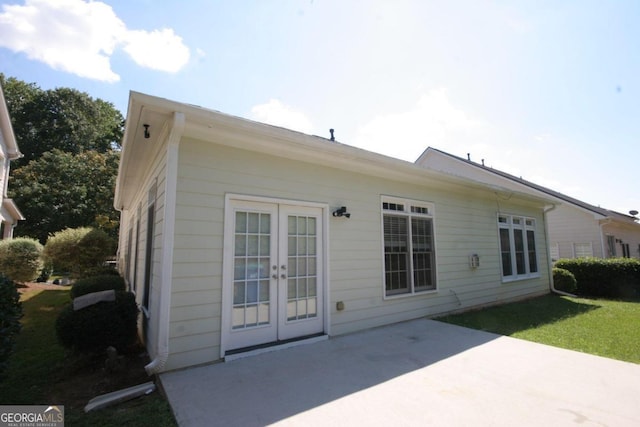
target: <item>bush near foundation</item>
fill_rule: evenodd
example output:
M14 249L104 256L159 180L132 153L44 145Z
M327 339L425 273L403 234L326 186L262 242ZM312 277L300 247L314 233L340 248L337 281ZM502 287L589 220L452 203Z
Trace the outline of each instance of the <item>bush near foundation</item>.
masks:
M19 294L17 290L16 285L12 280L0 274L0 379L2 379L8 366L8 360L14 348L16 338L21 328L20 319L22 316L22 307L19 298Z
M124 352L137 342L137 319L139 311L133 294L129 292L116 292L116 301L100 302L77 311L73 310L73 304L66 306L62 311L56 321L56 332L58 339L63 346L79 353L89 353L102 354L108 346L113 346L120 352Z
M0 272L12 280L21 283L33 281L38 277L43 267L41 256L43 251L43 247L37 240L28 238L17 238L0 241Z
M553 275L553 281L555 289L572 294L576 293L577 289L577 283L575 278L573 274L568 270L556 267L552 269Z
M79 279L74 283L70 291L70 295L72 299L88 294L96 292L108 290L125 291L125 281L121 276L109 275L103 275L99 276L96 276Z
M570 271L575 277L577 284L577 294L585 296L612 298L640 298L640 260L628 258L612 258L608 259L590 258L581 258L579 259L561 259L556 262L555 267Z

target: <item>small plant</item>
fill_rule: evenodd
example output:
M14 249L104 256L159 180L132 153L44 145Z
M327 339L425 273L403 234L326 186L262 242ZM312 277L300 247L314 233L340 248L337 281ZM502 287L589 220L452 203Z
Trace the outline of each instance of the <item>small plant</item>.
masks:
M13 351L16 338L21 328L20 319L22 316L22 307L19 298L19 294L17 290L16 285L12 280L0 274L0 380L3 376L8 366L8 361L9 357Z
M36 279L42 270L43 265L41 258L43 247L37 240L28 238L18 238L0 241L0 272L12 280L18 282L28 282Z
M86 227L73 229L66 229L56 233L48 239L45 245L43 255L46 260L54 265L56 269L69 271L74 278L87 276L86 272L102 266L109 256L113 254L115 250L115 242L102 230Z
M577 288L577 284L576 280L574 276L570 271L560 268L553 268L553 280L554 286L557 290L572 294L576 292Z
M116 301L102 302L74 311L72 303L63 309L56 321L56 332L58 339L63 346L80 353L103 353L107 347L113 346L120 352L124 352L137 342L137 324L138 308L133 294L129 292L116 292Z
M123 277L112 275L102 275L100 276L96 276L79 279L72 286L70 293L72 299L91 293L108 290L123 291L125 290L125 283Z

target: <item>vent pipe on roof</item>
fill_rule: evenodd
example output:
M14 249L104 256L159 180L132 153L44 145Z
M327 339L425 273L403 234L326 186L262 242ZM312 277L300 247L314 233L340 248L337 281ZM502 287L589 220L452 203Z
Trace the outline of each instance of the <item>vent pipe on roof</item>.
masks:
M471 153L467 153L467 157L468 161L471 161L470 154Z
M484 168L485 164L484 159L481 159L482 165Z
M335 141L334 133L334 129L331 129L329 130L331 135L330 138L331 141Z

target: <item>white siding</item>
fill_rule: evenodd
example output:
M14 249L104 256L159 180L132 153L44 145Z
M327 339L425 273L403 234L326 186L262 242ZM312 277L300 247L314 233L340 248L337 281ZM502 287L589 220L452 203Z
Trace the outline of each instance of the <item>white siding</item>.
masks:
M159 309L158 303L162 280L161 271L162 237L162 228L164 217L164 198L165 180L166 150L161 149L158 156L149 162L149 170L139 187L131 206L121 212L120 233L119 263L122 275L124 275L126 262L125 258L129 235L129 228L133 226L132 239L137 239L131 246L132 252L128 258L132 265L130 269L130 277L126 278L131 290L135 292L138 305L142 304L144 290L147 229L148 192L155 181L157 188L156 192L154 216L154 244L152 266L151 270L152 274L149 303L149 311L151 315L149 320L146 343L148 352L153 360L156 355L157 335L159 315L153 313L158 313ZM142 334L142 319L144 315L141 311L139 321L139 329ZM134 263L137 264L134 277ZM139 222L139 230L136 229Z
M603 257L602 247L601 232L597 219L591 214L571 205L558 205L555 209L548 213L548 217L549 237L552 242L557 242L559 251L559 258L575 258L575 244L591 244L594 257Z
M439 182L427 182L422 186L387 181L374 177L269 156L185 138L180 145L170 335L170 356L165 369L173 369L216 360L219 356L222 283L222 248L225 193L232 193L325 203L332 207L347 206L352 218L329 218L329 289L330 333L334 335L404 320L546 292L548 288L547 244L544 240L542 209L516 203L514 199L497 201L493 192L466 191L463 187L443 187ZM435 203L434 217L438 291L432 293L384 300L381 195L396 196ZM540 278L502 284L500 274L497 223L498 211L536 218L536 240ZM480 254L480 268L469 269L470 253ZM344 301L344 311L336 311L337 301Z

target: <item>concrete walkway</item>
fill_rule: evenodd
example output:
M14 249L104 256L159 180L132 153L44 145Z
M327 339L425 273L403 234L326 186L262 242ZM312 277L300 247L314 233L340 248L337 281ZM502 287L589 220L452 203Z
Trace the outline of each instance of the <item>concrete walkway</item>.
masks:
M162 374L160 378L180 426L261 426L266 425L301 426L485 426L640 426L640 365L617 361L459 327L425 319L421 319L229 362Z

